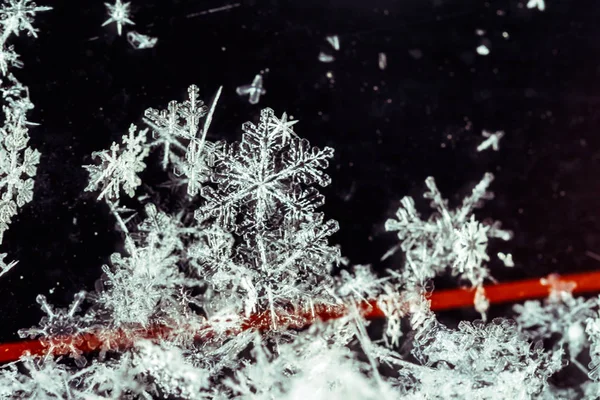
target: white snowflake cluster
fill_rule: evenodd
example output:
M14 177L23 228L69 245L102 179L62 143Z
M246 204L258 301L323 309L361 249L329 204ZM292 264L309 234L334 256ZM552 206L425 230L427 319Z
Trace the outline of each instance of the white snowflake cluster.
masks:
M484 262L489 260L487 253L488 238L497 238L508 241L512 236L512 232L501 229L500 222L482 223L475 220L473 213L474 209L481 206L483 201L492 198L493 194L486 191L493 179L492 173L486 173L483 178L473 189L471 195L465 198L459 208L452 210L437 188L433 176L426 179L427 191L423 196L431 201L431 206L435 211L426 220L422 220L416 209L414 200L410 197L406 197L401 200L401 205L396 214L396 219L388 219L384 227L389 231L397 231L400 242L399 248L403 250L407 259L407 266L401 276L406 284L422 288L428 280L442 273L447 269L473 286L480 286L490 274ZM390 252L384 257L390 256Z
M472 211L492 195L487 191L493 177L487 173L457 208L451 210L431 177L425 181L434 212L425 221L417 214L413 198L405 197L395 219L387 220L386 229L396 231L407 260L404 270L380 277L366 265L357 265L334 278L330 273L334 264L346 264L337 247L329 244L329 238L339 227L317 210L325 201L316 188L331 183L325 171L334 150L313 147L294 132L296 122L264 108L257 123L244 123L241 141L231 144L209 141L207 134L217 102L206 108L195 85L189 88L186 102L172 101L165 110L148 109L144 115L153 135L133 126L121 145L96 153L99 164L85 166L90 173L89 189L106 201L125 236L124 253L114 253L94 294L86 296L91 305L79 316L84 297L81 292L68 309L53 309L41 295L38 300L46 314L38 326L20 331L21 335L39 338L47 352L42 360L22 357L24 375L12 365L0 370L0 398L16 399L24 397L90 399L122 398L249 399L449 399L562 399L576 396L551 385L547 378L570 362L587 371L577 358L589 346L592 359L590 378L597 379L599 333L596 300L583 300L566 293L573 288L556 277L546 279L550 295L544 304L532 301L516 307L517 322L497 319L488 324L461 322L456 330L438 323L422 290L429 279L447 270L476 286L475 307L484 315L489 304L481 281L487 277L487 243L490 238L510 239L510 232L500 229L499 223L479 223ZM131 210L120 206L119 193L122 189L132 198L139 189L146 156L154 150L162 150L162 164L187 200L174 210L159 203L145 203L144 218L125 217ZM388 322L380 340L368 332L367 313L384 315ZM590 400L596 398L600 384L588 381L578 393ZM544 352L539 341L560 337L551 352ZM101 354L90 362L82 348L98 350ZM77 367L69 368L57 356L73 357ZM586 329L580 322L588 317Z
M32 200L35 174L40 157L40 153L28 146L29 138L28 127L35 124L27 121L26 114L34 107L29 97L28 88L18 81L10 71L12 67L21 68L23 65L14 49L9 43L12 36L17 36L23 31L30 36L37 37L37 30L31 25L37 12L50 10L52 7L40 6L29 0L6 0L0 6L0 72L2 76L0 80L0 91L2 95L2 108L4 115L4 120L0 128L0 244L6 230L19 209ZM7 263L0 261L0 276L9 271L17 262ZM0 258L4 258L6 254L0 254Z

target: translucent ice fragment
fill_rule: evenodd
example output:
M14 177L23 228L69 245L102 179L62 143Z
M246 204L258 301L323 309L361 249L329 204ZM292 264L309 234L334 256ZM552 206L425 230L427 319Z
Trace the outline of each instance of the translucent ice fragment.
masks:
M127 32L127 39L131 46L136 49L144 49L153 48L156 44L158 39L150 36L144 35L134 31Z
M256 104L260 101L260 96L266 93L266 91L263 87L263 82L262 75L257 74L254 78L251 84L247 85L243 85L236 88L236 93L241 96L249 95L249 104Z

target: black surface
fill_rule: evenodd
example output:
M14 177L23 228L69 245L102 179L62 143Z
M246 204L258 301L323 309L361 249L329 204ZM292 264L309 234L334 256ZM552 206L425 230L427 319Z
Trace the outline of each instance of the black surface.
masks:
M547 0L547 11L530 10L517 1L353 1L243 1L239 7L188 19L186 15L228 4L215 1L143 1L132 2L135 29L160 38L152 50L133 50L113 26L100 27L106 16L103 2L51 2L54 10L39 14L35 25L40 28L39 39L21 38L13 42L26 66L14 73L29 89L36 108L28 119L42 124L31 129L31 145L42 152L33 202L18 213L0 250L21 263L0 280L1 341L16 339L15 330L38 323L41 314L34 299L41 292L57 305L66 305L78 289L92 290L102 266L121 241L106 207L83 192L88 174L79 166L89 163L91 152L107 148L149 107L163 108L170 99L184 100L188 84L198 84L203 98L210 99L221 84L225 87L211 129L213 138L238 139L242 122L256 118L261 107L272 106L278 115L285 111L300 120L294 129L317 146L334 146L337 155L329 170L334 183L325 190L327 216L339 220L342 229L334 238L353 263L372 263L378 268L389 267L400 258L381 264L379 258L395 241L395 235L383 232L383 222L392 215L404 195L422 196L426 176L433 175L450 203L459 201L488 170L496 174L492 188L498 197L476 213L480 218L495 217L517 233L511 243L494 242L490 251L512 252L518 267L504 271L497 259L491 263L493 275L502 280L600 268L600 263L584 254L588 250L600 253L599 191L600 153L600 93L600 8L595 0ZM269 68L263 79L267 93L255 107L235 94L235 87L250 82L256 73ZM476 153L482 129L506 131L499 152ZM486 58L474 52L481 40L475 29L483 29L492 51ZM339 34L341 51L333 52L325 40L327 34ZM335 53L336 60L328 65L317 60L320 49ZM377 53L386 52L389 66L383 72L377 66ZM332 71L334 84L325 74Z

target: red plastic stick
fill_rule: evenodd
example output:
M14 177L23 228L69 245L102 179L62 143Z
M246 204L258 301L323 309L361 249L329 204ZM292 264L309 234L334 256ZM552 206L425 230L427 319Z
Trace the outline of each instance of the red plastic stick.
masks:
M553 288L570 283L569 289L574 293L600 292L600 271L556 276L552 276L546 280L537 278L489 285L484 287L486 296L491 304L517 302L530 299L547 297ZM348 307L343 305L332 307L315 305L314 310L294 313L286 316L277 316L274 320L269 312L255 314L244 320L240 328L226 333L235 334L242 330L254 329L266 331L272 328L274 324L291 328L300 328L310 325L317 319L325 321L340 318L348 313ZM168 338L175 330L164 325L145 330L139 330L133 333L125 334L121 331L113 332L92 333L84 335L82 344L77 348L83 352L93 351L109 340L120 348L130 347L136 339L145 338L149 339ZM463 289L452 289L433 292L429 298L433 312L473 306L475 291ZM24 340L19 342L0 344L0 363L15 361L26 351L34 355L45 355L46 349L39 340ZM378 304L377 299L359 303L358 308L365 319L384 318L385 314ZM198 340L208 340L214 336L215 332L212 327L207 325L196 334Z

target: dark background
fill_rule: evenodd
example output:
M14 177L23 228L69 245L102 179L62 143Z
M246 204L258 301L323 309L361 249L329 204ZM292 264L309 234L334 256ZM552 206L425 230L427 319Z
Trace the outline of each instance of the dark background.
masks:
M107 17L103 1L52 1L53 11L38 14L35 24L40 30L38 39L22 37L12 41L26 66L14 74L29 88L35 107L28 120L42 124L30 130L31 146L42 152L33 201L18 213L0 250L20 263L0 280L1 340L15 340L17 329L37 324L42 314L34 300L40 292L56 305L66 306L79 289L91 290L110 254L119 248L121 240L106 206L84 191L88 175L80 166L91 162L90 154L120 139L132 122L139 122L146 107L164 108L169 100L184 100L189 84L197 84L207 102L222 84L224 88L212 126L210 139L238 140L242 122L257 119L260 107L271 106L279 116L284 110L300 121L294 129L316 146L333 146L337 153L329 169L334 184L322 190L326 197L325 215L340 221L341 231L332 238L353 263L371 263L379 270L401 264L400 256L381 264L378 260L396 241L394 234L383 232L384 221L393 215L403 195L422 196L425 177L432 175L451 204L457 204L488 170L495 173L495 199L477 212L478 217L499 219L516 234L511 243L493 242L489 253L512 252L517 267L505 270L495 257L490 264L494 276L503 280L596 269L600 263L586 255L586 251L600 252L599 190L600 154L600 94L600 8L595 0L547 0L546 12L524 8L526 1L402 0L361 0L243 1L234 9L191 17L187 15L235 3L219 1L132 1L132 17L139 32L159 37L155 49L134 51L123 36L117 36L115 24L100 27ZM235 87L251 82L255 74L268 69L263 78L267 92L255 106L235 94ZM499 151L475 152L483 129L506 131ZM338 34L342 47L336 53L324 39L331 34ZM482 57L474 52L483 39L489 41L490 54ZM335 62L327 64L317 61L321 49L335 56ZM376 64L379 51L387 53L388 65L382 72ZM425 215L428 211L426 201L416 203ZM492 313L505 314L506 308L492 308ZM459 317L476 318L471 311Z

